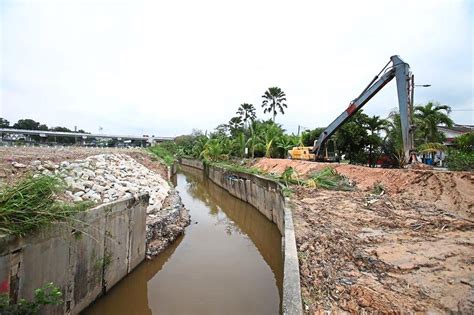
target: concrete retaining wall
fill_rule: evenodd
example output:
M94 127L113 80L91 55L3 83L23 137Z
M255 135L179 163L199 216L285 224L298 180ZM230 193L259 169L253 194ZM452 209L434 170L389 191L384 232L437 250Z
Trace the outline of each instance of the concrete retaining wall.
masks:
M236 197L251 204L270 220L276 224L282 236L282 252L284 259L283 300L282 302L283 314L302 314L302 304L300 288L299 266L298 262L296 242L291 210L287 206L287 201L282 192L283 186L275 181L257 175L225 170L227 169L204 165L201 161L188 159L181 159L181 164L203 170L210 180L226 190L231 194Z
M168 166L167 167L168 173L167 171L168 175L167 173L168 178L166 179L171 180L173 176L177 173L178 167L178 165L175 161L172 165Z
M64 305L44 307L42 314L77 314L134 269L145 257L145 247L146 211L149 196L145 194L138 197L104 204L76 216L72 223L57 223L25 238L0 237L0 288L9 291L12 300L23 298L30 300L34 297L34 290L51 281L63 291Z

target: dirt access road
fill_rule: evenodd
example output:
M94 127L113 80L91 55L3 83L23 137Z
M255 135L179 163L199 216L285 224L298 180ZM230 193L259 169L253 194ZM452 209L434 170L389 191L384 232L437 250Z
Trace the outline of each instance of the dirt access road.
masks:
M333 191L295 187L291 198L296 232L304 306L307 313L320 313L324 311L359 313L364 311L383 313L432 312L439 313L458 312L468 314L474 313L474 174L463 172L447 172L416 170L375 169L349 165L273 159L261 159L254 162L252 166L274 173L281 173L289 166L293 167L302 179L327 166L332 167L355 183L356 191ZM383 186L386 192L378 196L371 193L375 183Z

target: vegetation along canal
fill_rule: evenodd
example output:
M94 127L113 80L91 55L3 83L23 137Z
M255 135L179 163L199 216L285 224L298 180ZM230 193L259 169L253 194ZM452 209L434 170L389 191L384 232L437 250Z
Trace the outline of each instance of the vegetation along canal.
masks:
M183 235L155 259L145 262L86 310L82 314L248 314L279 314L282 290L283 266L281 251L281 237L277 227L250 205L235 198L203 176L200 170L182 167L182 172L177 174L177 188L185 205L190 211L192 222Z

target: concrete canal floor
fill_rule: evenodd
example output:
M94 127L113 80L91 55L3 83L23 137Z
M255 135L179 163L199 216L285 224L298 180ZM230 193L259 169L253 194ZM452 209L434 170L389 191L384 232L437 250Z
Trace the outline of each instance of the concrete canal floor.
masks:
M279 314L282 288L283 264L281 253L281 237L278 229L253 207L235 198L225 191L208 180L204 179L201 171L183 167L183 172L177 175L177 188L184 204L190 211L192 222L186 229L185 234L155 259L145 262L86 310L83 314L240 314Z

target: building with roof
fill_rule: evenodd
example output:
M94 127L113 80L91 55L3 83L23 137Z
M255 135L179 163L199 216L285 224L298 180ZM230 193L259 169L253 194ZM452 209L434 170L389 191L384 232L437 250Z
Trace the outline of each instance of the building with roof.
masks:
M458 137L464 134L471 133L469 132L474 132L474 125L467 125L453 124L453 126L452 127L442 126L437 126L438 130L444 134L446 138L444 145L450 146L454 145L454 140Z

